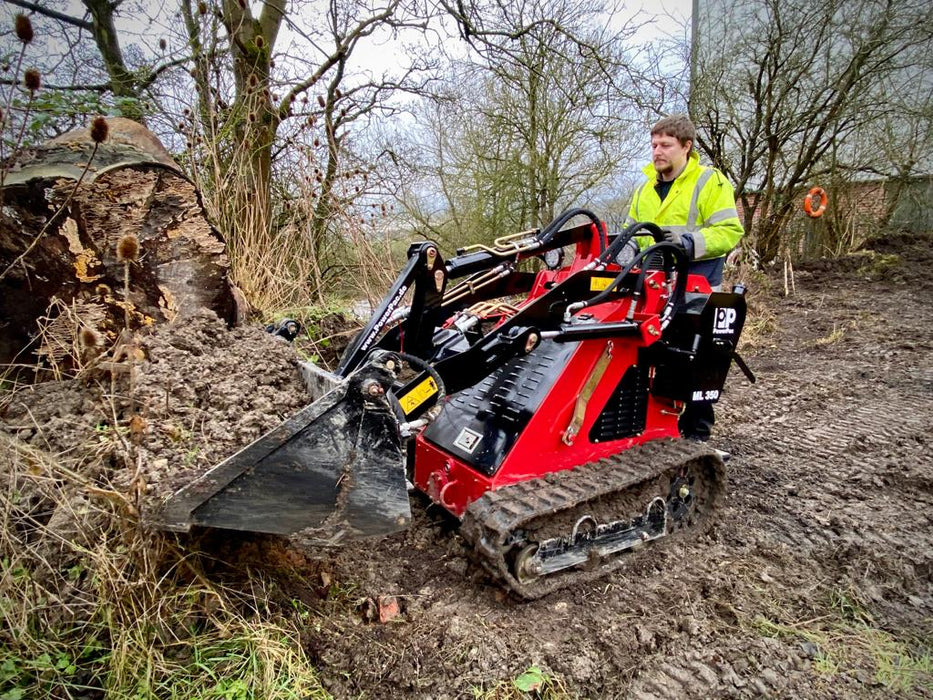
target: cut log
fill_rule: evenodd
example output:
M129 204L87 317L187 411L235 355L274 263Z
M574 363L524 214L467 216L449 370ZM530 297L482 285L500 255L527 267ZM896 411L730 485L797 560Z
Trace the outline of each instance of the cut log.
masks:
M74 340L83 326L103 336L113 338L128 325L132 329L180 319L198 309L210 309L232 326L238 317L234 290L227 280L228 263L222 238L208 222L197 191L155 136L136 122L120 118L108 119L109 133L107 140L95 145L87 129L76 130L36 148L23 151L3 168L0 215L0 363L34 363L37 355L67 354L69 332Z

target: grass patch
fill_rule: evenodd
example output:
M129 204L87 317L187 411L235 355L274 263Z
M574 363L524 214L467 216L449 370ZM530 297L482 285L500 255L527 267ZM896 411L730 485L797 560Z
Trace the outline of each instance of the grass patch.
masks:
M305 361L311 362L325 369L334 370L342 352L366 321L357 317L353 309L354 302L350 300L343 300L333 297L326 304L293 308L274 316L269 325L276 329L284 319L297 320L301 325L301 331L293 343L296 353Z
M871 250L863 250L853 255L858 258L864 258L857 270L858 274L874 281L882 280L888 277L896 270L902 266L902 260L900 256L896 254L889 254L881 253Z
M116 641L124 652L119 662L111 665L124 673L111 675L112 684L133 698L195 698L233 700L248 700L254 698L274 698L278 700L300 700L330 697L321 688L315 674L300 650L296 636L291 636L279 626L255 621L235 620L225 629L214 629L167 644L153 645L146 638L136 640L133 629ZM133 667L144 648L149 647L148 663L141 669Z
M818 346L823 346L832 345L842 341L845 336L846 330L846 324L841 325L833 323L833 330L826 336L817 339L814 343Z
M762 636L785 639L811 645L814 670L829 678L845 672L862 671L869 673L875 682L896 693L910 693L920 688L933 691L933 652L927 640L904 637L880 628L872 616L851 591L831 590L825 604L825 614L805 620L791 620L780 610L773 611L769 616L759 615L750 620L750 627Z

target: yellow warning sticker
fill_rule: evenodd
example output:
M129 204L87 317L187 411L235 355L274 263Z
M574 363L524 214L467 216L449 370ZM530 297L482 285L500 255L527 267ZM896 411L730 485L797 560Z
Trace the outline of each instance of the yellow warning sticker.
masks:
M613 277L597 277L595 276L590 279L590 291L602 291L606 289L611 285L615 278Z
M406 394L399 399L400 405L406 416L410 414L431 397L438 393L438 388L436 383L433 378L429 376Z

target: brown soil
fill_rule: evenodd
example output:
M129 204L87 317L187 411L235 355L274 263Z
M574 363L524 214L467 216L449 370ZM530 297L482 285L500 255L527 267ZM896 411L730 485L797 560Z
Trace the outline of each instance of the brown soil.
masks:
M752 386L735 370L718 409L714 445L731 452L727 500L709 534L649 548L622 570L594 583L578 585L529 603L506 596L471 563L453 521L415 497L413 527L404 534L334 550L304 551L275 538L220 538L232 569L215 574L229 579L256 561L278 574L277 602L305 622L303 642L326 687L336 698L470 697L537 665L572 697L933 697L930 656L933 636L933 476L927 451L933 426L933 288L929 240L894 239L844 261L815 263L796 271L796 294L786 298L760 288L750 314L774 312L774 328L742 352L759 379ZM227 331L217 319L204 315L160 331L147 340L135 375L139 470L123 470L123 481L138 486L144 511L177 486L297 410L305 400L291 347L258 330ZM43 384L0 407L3 431L41 449L60 453L85 432L107 428L106 385L93 392L86 381ZM125 396L114 400L123 416L128 404ZM216 543L193 538L187 544L216 547ZM877 673L890 661L893 677Z

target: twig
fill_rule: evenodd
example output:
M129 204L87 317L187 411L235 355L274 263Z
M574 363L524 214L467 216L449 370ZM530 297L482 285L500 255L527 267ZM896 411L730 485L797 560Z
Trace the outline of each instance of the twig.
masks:
M794 628L804 626L808 626L813 623L821 621L828 618L833 616L829 614L826 614L807 620L791 623L788 622L786 626Z

